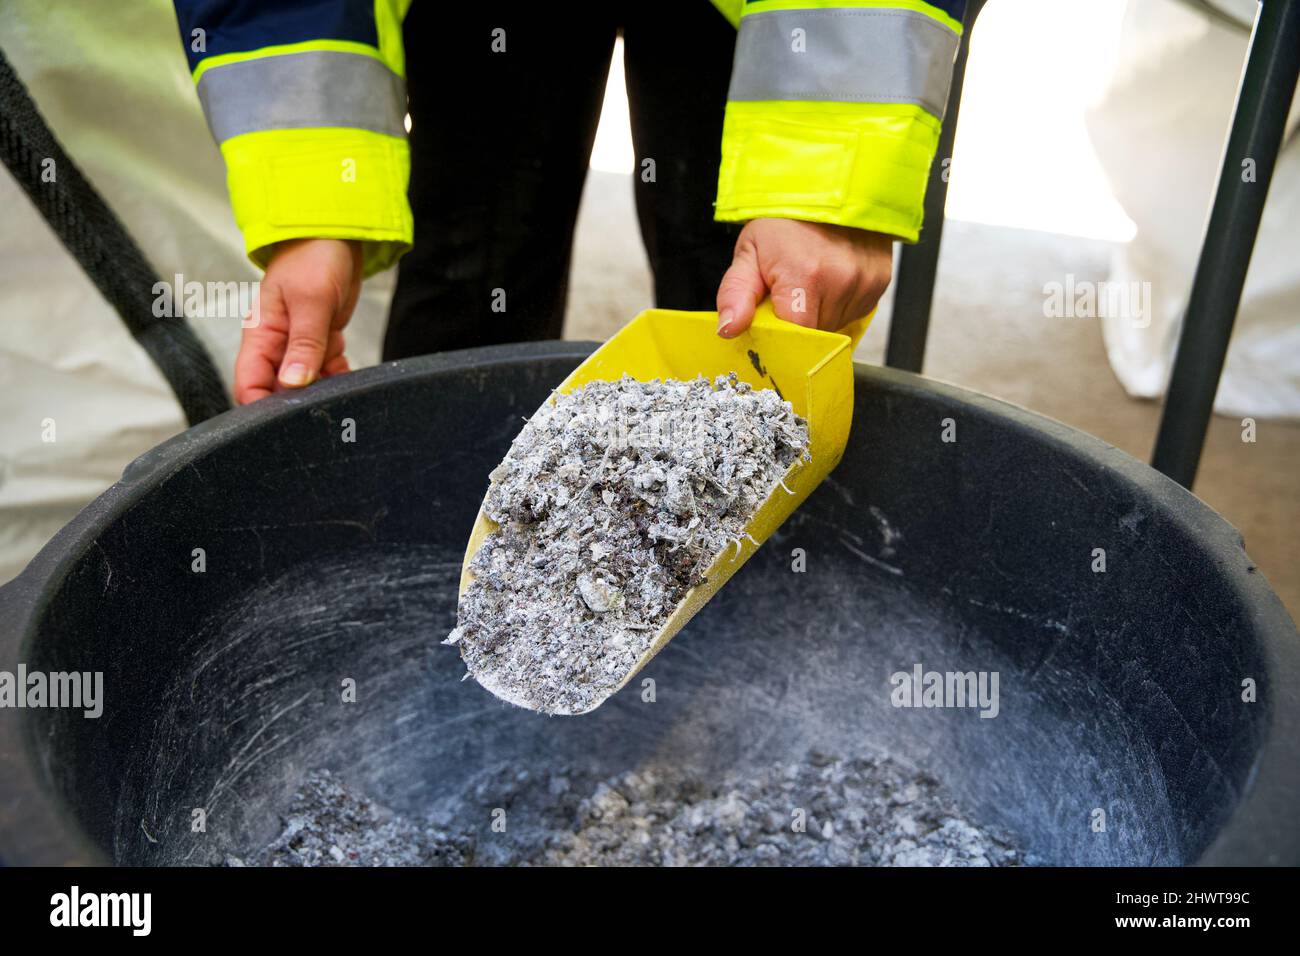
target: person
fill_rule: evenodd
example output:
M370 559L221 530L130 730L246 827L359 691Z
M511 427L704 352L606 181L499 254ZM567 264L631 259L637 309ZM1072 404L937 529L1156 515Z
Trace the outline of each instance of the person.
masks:
M891 277L893 241L916 241L961 28L964 0L688 0L672 6L614 2L579 8L531 3L437 4L404 0L175 0L180 31L208 124L225 159L233 211L252 261L264 268L258 320L245 329L235 368L236 400L247 402L348 370L344 333L364 278L398 264L398 276L384 344L384 360L476 345L559 337L574 226L615 37L622 33L637 170L635 203L660 308L718 309L720 336L733 337L748 328L758 303L768 295L780 319L835 330L873 310Z

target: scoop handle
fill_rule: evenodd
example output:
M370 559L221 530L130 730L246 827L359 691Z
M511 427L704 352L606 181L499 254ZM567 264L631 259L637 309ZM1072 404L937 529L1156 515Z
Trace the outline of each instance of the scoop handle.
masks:
M849 337L854 347L858 346L877 310L873 308L871 312L864 316L849 323L837 331ZM756 308L754 319L754 325L767 325L784 321L776 315L770 297L766 297Z

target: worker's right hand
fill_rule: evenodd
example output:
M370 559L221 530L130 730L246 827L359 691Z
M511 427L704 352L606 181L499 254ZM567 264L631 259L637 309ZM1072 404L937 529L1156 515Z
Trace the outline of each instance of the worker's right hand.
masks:
M262 281L252 321L245 327L235 367L235 400L242 405L281 390L303 387L320 378L349 371L342 331L351 317L362 285L362 255L360 241L310 238L284 241L276 247Z

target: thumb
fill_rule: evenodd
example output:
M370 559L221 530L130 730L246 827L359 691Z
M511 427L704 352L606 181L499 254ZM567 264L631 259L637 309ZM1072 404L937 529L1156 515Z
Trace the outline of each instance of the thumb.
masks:
M724 338L733 338L749 328L753 320L756 307L766 293L767 289L758 265L756 253L751 243L742 243L737 249L733 262L722 278L717 295L717 302L719 317L718 334Z
M283 387L296 388L310 384L320 377L326 354L335 308L335 301L328 294L318 295L300 293L293 298L285 297L289 316L289 328L285 353L279 372L278 380Z

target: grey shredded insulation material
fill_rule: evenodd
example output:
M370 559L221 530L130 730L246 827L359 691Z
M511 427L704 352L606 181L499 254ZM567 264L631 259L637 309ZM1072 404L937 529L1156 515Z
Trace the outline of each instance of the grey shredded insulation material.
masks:
M954 805L936 781L886 758L840 759L813 753L806 760L715 780L679 768L645 767L599 782L565 769L540 774L503 770L467 788L450 810L421 823L393 814L347 789L327 770L311 774L292 801L280 837L248 860L227 856L226 865L315 866L419 865L430 866L504 865L817 866L1014 866L1030 862L1007 838L971 823ZM505 825L499 832L490 825L495 810Z
M486 515L499 524L470 562L474 581L461 598L457 625L445 643L458 647L470 674L491 690L527 707L549 713L583 713L602 702L637 664L672 611L721 552L742 542L748 519L781 482L792 463L807 456L808 426L774 390L755 390L732 375L716 379L594 382L553 399L526 423L503 462L492 472L484 506Z
M472 841L431 826L420 826L349 790L327 769L310 774L293 797L283 820L283 830L271 844L249 859L229 855L224 862L231 866L315 867L324 866L467 866L472 859Z

